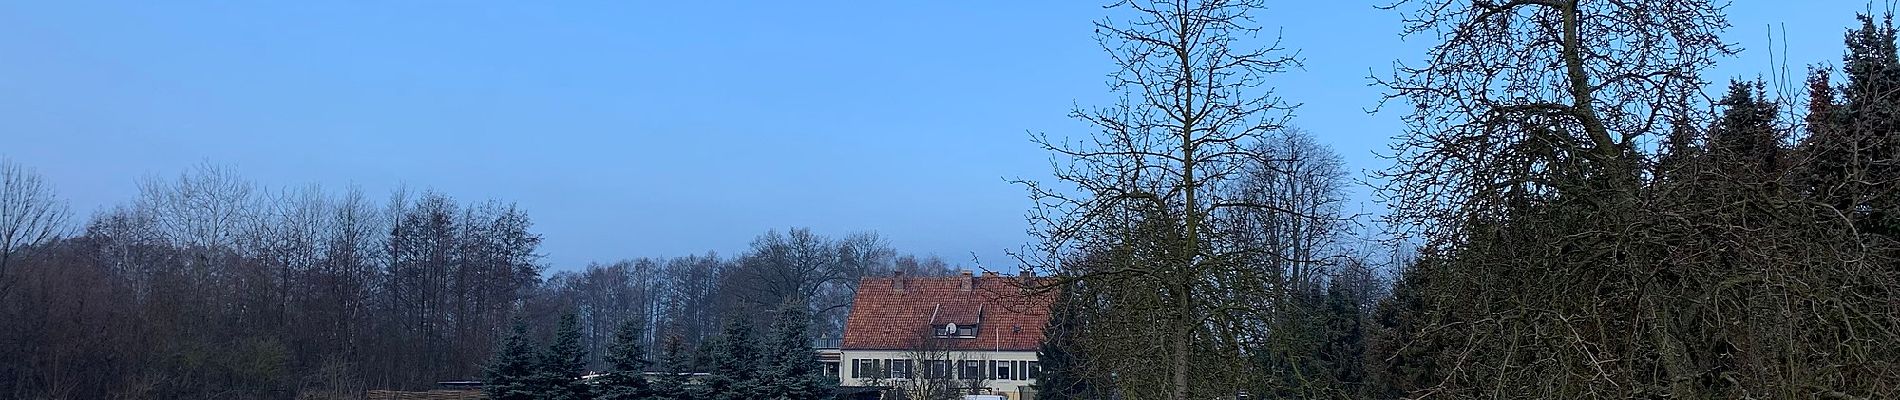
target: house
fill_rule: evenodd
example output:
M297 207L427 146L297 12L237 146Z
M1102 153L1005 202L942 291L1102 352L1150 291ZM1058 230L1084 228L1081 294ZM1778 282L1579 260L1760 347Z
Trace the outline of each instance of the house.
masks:
M868 277L861 280L837 352L839 384L845 387L888 387L900 392L960 393L970 395L999 395L1011 400L1031 400L1034 392L1031 387L1039 373L1036 356L1054 297L1048 290L1032 290L1041 279L1029 275L1001 276L989 272L975 277L967 270L958 275L945 277L916 277L897 274L887 277Z

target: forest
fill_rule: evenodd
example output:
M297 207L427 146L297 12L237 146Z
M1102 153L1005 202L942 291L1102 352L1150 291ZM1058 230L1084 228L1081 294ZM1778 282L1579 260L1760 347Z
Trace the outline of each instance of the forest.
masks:
M1403 18L1405 38L1430 45L1367 79L1386 93L1372 112L1404 121L1382 154L1391 165L1359 177L1327 143L1329 134L1297 127L1298 100L1278 97L1273 82L1304 61L1275 37L1271 5L1265 0L1128 1L1112 2L1093 34L1115 69L1105 83L1114 100L1068 111L1087 132L1032 133L1027 143L1050 155L1051 179L1011 178L1027 195L1028 243L1008 268L1044 277L1022 291L1057 296L1041 351L1037 399L1900 398L1900 40L1889 13L1866 11L1843 30L1840 60L1816 60L1797 78L1709 76L1708 68L1742 50L1727 37L1726 4L1708 0L1403 0L1386 7ZM903 254L874 232L817 233L803 227L761 232L742 253L628 259L554 272L543 260L532 219L505 200L466 201L428 190L400 190L374 200L360 190L261 186L216 163L139 183L138 197L80 219L33 167L6 161L0 175L0 396L19 398L359 399L366 390L425 390L445 381L479 380L496 399L828 399L834 388L810 360L814 339L839 337L860 277L953 275L959 267L936 257ZM1349 208L1352 187L1367 184L1384 210L1370 214ZM585 386L579 374L604 373Z
M0 171L5 183L5 252L0 254L1 337L0 396L15 398L284 398L332 393L347 399L367 389L425 389L441 381L483 379L483 368L518 321L535 340L552 338L563 314L572 314L587 370L605 370L607 347L620 327L631 321L650 328L637 338L643 347L661 348L669 336L697 352L731 320L762 324L793 298L810 304L814 335L836 338L858 277L900 271L920 275L946 275L952 268L940 258L900 255L875 233L853 233L833 238L801 228L761 233L744 254L632 259L549 273L537 250L541 239L529 217L511 205L497 201L463 203L440 193L398 191L379 201L355 189L330 194L317 187L269 188L247 181L230 168L204 164L174 178L142 181L138 199L91 216L70 235L61 230L70 212L31 168L9 162Z

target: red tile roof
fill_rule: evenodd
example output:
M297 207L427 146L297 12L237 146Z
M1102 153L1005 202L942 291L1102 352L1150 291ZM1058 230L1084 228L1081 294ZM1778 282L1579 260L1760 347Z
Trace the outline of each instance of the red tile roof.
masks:
M975 338L950 338L937 341L950 350L1035 351L1042 340L1054 294L1047 291L1030 294L1021 289L1023 282L1035 283L1038 278L986 275L982 276L920 277L871 277L862 279L848 319L840 348L846 350L911 350L946 324L954 323L960 326L979 325Z

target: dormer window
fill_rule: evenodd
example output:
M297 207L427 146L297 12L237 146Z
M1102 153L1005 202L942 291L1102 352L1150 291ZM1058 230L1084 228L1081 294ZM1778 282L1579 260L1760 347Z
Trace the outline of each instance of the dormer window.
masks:
M961 325L953 323L948 323L936 330L936 336L940 338L976 338L978 330L978 325L973 324Z

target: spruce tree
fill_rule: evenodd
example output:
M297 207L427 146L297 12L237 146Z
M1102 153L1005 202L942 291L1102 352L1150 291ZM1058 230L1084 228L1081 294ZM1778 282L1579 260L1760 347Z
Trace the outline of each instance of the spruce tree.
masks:
M1380 301L1373 315L1368 342L1367 373L1368 389L1364 392L1370 398L1400 398L1434 384L1433 375L1442 368L1435 361L1444 345L1427 340L1425 333L1431 313L1428 291L1435 290L1427 284L1432 272L1431 267L1441 262L1426 256L1415 262L1394 282L1391 296Z
M1863 25L1847 34L1843 70L1847 80L1842 90L1841 114L1836 121L1837 142L1827 145L1846 149L1850 158L1847 164L1832 167L1846 169L1848 177L1840 194L1846 196L1847 211L1856 214L1857 224L1864 231L1893 238L1900 236L1900 195L1892 189L1900 180L1900 163L1895 162L1896 152L1900 150L1900 53L1896 44L1896 33L1890 13L1876 22L1874 16L1863 14L1857 16Z
M543 355L536 376L536 392L540 394L540 399L553 400L582 400L591 398L590 387L580 379L586 374L585 350L582 348L577 315L569 312L561 318L553 341Z
M1329 374L1326 378L1336 395L1355 398L1360 396L1360 389L1363 385L1365 376L1363 361L1366 346L1359 304L1354 299L1354 295L1341 284L1336 281L1328 287L1325 305L1326 337L1325 344L1319 355L1320 362Z
M486 381L482 390L491 400L531 400L537 398L533 381L537 367L534 353L527 338L527 326L523 323L517 320L510 335L506 337L485 368Z
M766 350L767 366L761 371L760 382L761 398L780 400L814 400L830 397L836 382L826 377L815 360L809 332L811 319L802 300L784 304L773 324Z
M646 359L646 349L640 345L645 332L639 318L629 318L618 327L608 352L605 356L609 369L594 388L599 400L644 400L654 398L656 393L648 383L644 375L647 368L651 363Z
M1751 183L1770 178L1783 164L1781 147L1782 133L1774 126L1778 107L1765 98L1764 85L1761 81L1749 82L1731 81L1729 90L1719 103L1727 108L1709 132L1707 147L1718 169Z
M728 321L722 335L710 346L711 352L709 356L710 370L705 382L703 396L710 399L721 400L745 400L754 399L759 392L758 383L761 355L756 345L756 339L752 333L749 323L741 319L735 318Z
M667 336L661 350L661 368L664 374L653 388L655 399L678 400L687 400L697 398L689 386L691 375L694 371L694 352L690 350L680 335L674 334Z
M1041 370L1036 385L1038 399L1053 400L1079 400L1097 398L1083 370L1084 357L1075 346L1075 338L1085 322L1076 299L1079 295L1069 286L1056 295L1058 300L1051 308L1051 315L1044 332L1044 338L1038 350L1038 363Z

